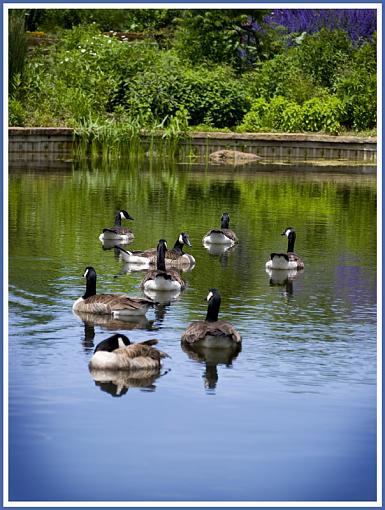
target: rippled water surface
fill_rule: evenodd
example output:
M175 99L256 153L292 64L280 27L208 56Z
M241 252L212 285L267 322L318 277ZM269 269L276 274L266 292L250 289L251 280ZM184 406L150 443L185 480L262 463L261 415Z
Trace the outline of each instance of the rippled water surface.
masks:
M64 169L10 169L9 182L9 496L13 501L134 501L367 501L376 499L376 176L290 169L286 170L200 168L155 161L138 164L130 162L80 165ZM119 259L114 249L105 250L98 238L103 227L112 225L116 209L124 208L136 219L129 223L135 235L132 249L153 248L161 237L172 244L181 230L189 233L196 267L183 275L189 287L174 303L155 306L139 324L110 321L104 318L82 320L72 312L72 302L84 292L83 270L90 264L98 271L98 292L125 292L139 296L143 272L132 272ZM157 337L160 348L170 355L158 377L138 381L122 373L113 380L95 381L87 368L95 345L116 331L126 333L133 342ZM243 336L242 349L234 358L227 352L190 353L181 348L180 338L189 321L205 317L208 288L217 287L222 294L221 317L230 320ZM267 274L264 267L271 251L286 250L286 238L279 236L288 225L297 229L296 250L305 262L305 271L292 279ZM202 235L216 225L225 210L241 242L233 251L211 255L201 244Z

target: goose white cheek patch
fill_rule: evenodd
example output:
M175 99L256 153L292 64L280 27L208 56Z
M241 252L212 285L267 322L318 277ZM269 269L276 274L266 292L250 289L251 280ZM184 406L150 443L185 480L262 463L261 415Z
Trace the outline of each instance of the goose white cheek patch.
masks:
M213 294L214 293L210 292L209 293L207 296L207 301L211 301L210 300L213 296Z
M89 270L87 269L84 274L83 277L87 277Z
M125 347L124 341L123 341L122 337L118 337L118 344L119 348L124 347Z

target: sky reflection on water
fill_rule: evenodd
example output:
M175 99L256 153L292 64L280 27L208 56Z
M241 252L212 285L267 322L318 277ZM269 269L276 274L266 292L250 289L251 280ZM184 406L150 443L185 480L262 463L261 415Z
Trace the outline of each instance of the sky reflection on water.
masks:
M160 165L147 168L116 166L92 172L81 168L70 174L49 175L22 170L10 173L9 349L10 385L10 499L17 501L97 500L128 501L216 501L367 501L376 499L376 234L375 177L341 175L252 173L245 171L188 172ZM153 247L162 236L172 243L179 232L188 231L197 266L183 275L189 287L169 303L158 304L135 324L75 315L71 309L73 301L84 292L83 270L88 264L97 268L99 292L124 292L141 296L139 285L144 273L126 270L114 250L104 250L98 238L102 227L110 223L116 209L124 206L136 221L129 223L135 234L132 249ZM139 382L125 375L91 374L87 366L95 344L116 331L125 332L134 342L156 337L160 348L170 355L161 371ZM241 352L189 352L181 347L180 338L189 321L205 318L207 289L216 285L222 293L221 317L232 322L243 336ZM305 262L304 273L284 276L267 274L264 265L271 251L287 248L280 234L289 224L297 227L297 251ZM242 242L229 252L211 254L202 244L202 234L216 225L225 209L230 213L231 225Z

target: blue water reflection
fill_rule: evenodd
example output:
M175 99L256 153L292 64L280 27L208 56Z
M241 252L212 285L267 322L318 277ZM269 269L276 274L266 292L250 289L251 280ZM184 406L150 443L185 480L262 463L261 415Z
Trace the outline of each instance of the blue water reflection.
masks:
M374 176L295 172L287 174L238 170L208 171L155 167L136 168L116 165L92 171L76 167L73 172L46 175L29 171L10 172L9 347L9 499L16 501L372 501L376 500L376 193ZM136 220L129 224L135 234L132 249L150 248L162 236L172 242L180 230L189 233L197 266L182 274L189 286L179 295L158 301L145 318L132 322L72 312L72 302L84 292L83 270L89 264L97 268L99 292L124 292L141 296L140 283L144 273L125 267L113 247L102 247L97 235L116 209L125 205ZM170 355L160 372L138 381L126 374L91 374L87 366L96 343L119 330L135 341L158 338L159 348ZM222 296L221 317L232 322L244 338L240 352L211 352L183 348L179 340L189 321L205 318L207 289L218 286ZM292 223L298 232L298 251L305 263L304 272L271 274L264 269L270 251L286 249L279 233ZM202 237L226 209L231 213L232 226L241 241L234 249L213 251L202 245Z

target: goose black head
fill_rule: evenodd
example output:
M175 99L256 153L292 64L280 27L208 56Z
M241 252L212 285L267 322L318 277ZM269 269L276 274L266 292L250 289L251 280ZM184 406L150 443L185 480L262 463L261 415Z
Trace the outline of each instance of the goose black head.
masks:
M98 351L106 351L111 352L119 348L130 345L131 343L128 337L122 334L115 334L110 337L104 340L97 345L94 351L94 353Z
M120 227L121 225L121 220L124 219L134 220L134 218L130 215L129 215L127 211L123 210L120 210L116 213L115 218L115 225L116 227Z
M218 317L221 300L221 297L218 290L215 288L210 288L207 296L208 306L207 312L206 321L214 322L218 320Z
M85 299L92 296L96 294L96 273L95 269L91 266L87 266L85 269L83 276L86 280L86 291L84 295L82 296L84 300Z
M296 232L295 234L295 229L292 227L287 227L281 234L282 236L286 235L287 237L294 236L295 238Z
M188 247L192 247L192 245L189 239L189 237L187 233L183 232L181 234L180 232L179 238L178 240L180 244L190 246Z
M230 220L229 214L226 212L225 211L222 215L221 220L221 228L229 228L229 224Z
M95 269L91 266L87 266L85 269L83 276L87 280L94 278L96 278L96 273Z
M122 219L124 218L130 220L134 220L134 218L125 210L120 210L119 214Z
M288 238L288 247L287 251L289 252L293 252L296 238L296 233L294 228L292 227L287 227L281 235L286 235Z

